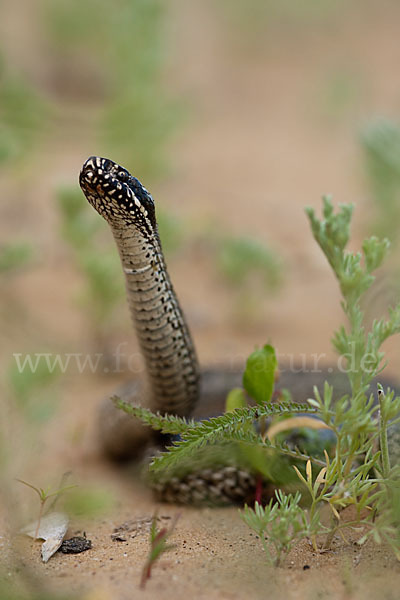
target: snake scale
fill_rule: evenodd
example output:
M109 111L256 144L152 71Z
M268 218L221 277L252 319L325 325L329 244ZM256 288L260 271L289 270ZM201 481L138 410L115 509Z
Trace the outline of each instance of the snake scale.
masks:
M83 165L79 179L80 185L88 201L109 224L118 249L126 282L127 296L131 315L145 363L145 377L124 388L119 395L123 400L148 407L152 410L187 417L204 418L222 413L227 392L240 384L240 373L228 369L200 370L193 342L184 315L168 274L159 236L153 198L143 185L124 168L109 159L92 156ZM193 471L180 478L175 477L159 482L153 482L153 487L161 500L181 503L220 503L242 502L254 496L256 477L247 470L229 464L215 469L205 468ZM138 456L145 446L155 441L154 434L138 422L117 409L109 401L103 405L100 415L100 436L107 453L115 458ZM303 401L312 394L313 385L321 386L328 377L338 395L348 391L343 373L296 371L283 372L280 384L291 391L295 399Z

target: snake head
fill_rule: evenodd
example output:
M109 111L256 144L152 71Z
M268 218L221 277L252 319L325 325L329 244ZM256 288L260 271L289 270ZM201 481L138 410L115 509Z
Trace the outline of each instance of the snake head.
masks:
M144 228L148 233L152 233L156 226L154 201L151 195L142 184L125 169L116 163L106 158L92 156L87 159L82 168L79 178L79 182L84 194L89 202L102 217L112 225L117 225L123 223L136 226L140 229Z

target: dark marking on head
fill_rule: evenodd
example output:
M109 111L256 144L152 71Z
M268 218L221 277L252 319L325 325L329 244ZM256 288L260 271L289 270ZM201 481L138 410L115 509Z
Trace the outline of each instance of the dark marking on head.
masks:
M124 168L106 158L91 156L83 165L79 178L80 185L88 201L111 225L123 220L127 225L134 225L140 229L144 229L151 234L156 228L155 210L153 198L143 185Z

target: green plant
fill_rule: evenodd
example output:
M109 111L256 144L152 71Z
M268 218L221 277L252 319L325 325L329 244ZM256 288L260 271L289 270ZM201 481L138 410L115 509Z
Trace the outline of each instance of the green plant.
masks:
M174 531L179 515L176 515L169 528L164 527L159 530L157 526L157 517L156 513L153 517L150 530L150 547L148 557L143 568L141 577L140 588L144 589L147 581L151 576L152 569L156 561L167 551L172 549L176 546L168 543L168 539Z
M61 494L70 489L77 487L74 485L64 486L53 492L51 492L47 489L39 488L23 480L17 478L17 481L30 488L34 490L38 494L40 506L34 538L37 539L38 533L40 528L41 520L42 519L45 505L48 499L53 498L58 498Z
M254 509L249 508L246 504L244 510L240 514L245 523L256 532L260 539L269 563L279 567L281 560L289 553L296 541L310 535L310 527L306 517L305 511L298 505L301 498L300 492L296 492L294 496L292 494L286 495L280 490L275 490L275 500L271 498L270 502L264 507L256 501ZM271 553L267 543L267 538L274 547L275 551L275 558Z
M388 423L400 414L400 397L394 398L394 393L388 390L386 395L379 389L379 418L375 418L377 407L367 392L371 381L383 368L382 342L400 331L400 305L389 311L389 320L374 321L369 332L365 327L361 299L373 282L372 272L381 265L389 246L387 240L380 241L374 237L364 240L363 255L349 253L346 249L350 234L352 206L342 206L335 216L330 199L324 197L323 220L319 220L312 209L307 209L313 234L324 253L339 283L343 299L342 305L349 322L347 327L342 327L334 334L333 341L335 348L344 359L351 388L351 395L342 397L333 405L333 388L326 382L322 397L316 388L315 398L309 400L309 404L315 407L320 418L335 434L337 442L332 460L325 454L326 464L314 478L310 459L307 464L305 477L295 465L296 472L308 491L311 501L310 510L303 515L310 530L314 548L317 549L317 533L326 533L325 547L329 548L335 532L352 525L364 525L367 530L360 543L372 534L377 542L383 539L391 545L395 553L399 553L398 517L393 512L393 489L398 487L399 468L390 466L387 432ZM319 518L320 508L328 504L332 513L331 527L323 526ZM345 508L353 505L357 514L352 522L342 522L340 514ZM380 439L380 452L376 448L376 438Z
M315 409L305 404L285 403L270 403L249 407L239 408L220 416L201 421L194 421L169 415L154 414L150 410L140 407L135 407L122 401L118 397L114 397L114 401L117 407L163 433L180 435L180 439L168 448L166 452L161 453L154 458L150 468L156 475L179 466L180 462L196 456L199 451L205 447L230 442L237 442L254 449L261 448L265 450L277 450L284 455L295 459L307 461L309 457L298 449L282 443L271 442L268 438L264 439L256 430L255 424L262 422L269 417L292 415L298 413L316 413ZM320 459L314 458L315 464L324 465Z
M311 500L311 506L305 517L312 532L313 545L317 550L317 533L326 533L325 548L329 548L335 533L353 525L363 525L367 530L360 543L372 534L377 541L386 540L398 555L399 548L398 524L391 505L391 489L397 486L400 472L398 467L390 467L387 431L389 421L400 417L400 397L394 398L394 393L388 389L386 394L379 390L379 411L368 391L372 379L382 370L384 356L380 346L386 339L400 331L400 305L389 311L389 320L374 321L369 332L365 327L361 299L373 282L372 272L380 266L388 250L389 245L387 240L380 241L374 237L364 240L362 253L353 254L345 250L350 236L351 206L342 206L336 215L329 198L324 198L323 220L319 220L312 209L307 209L313 234L324 253L339 283L343 299L342 305L349 322L347 327L342 326L333 337L334 347L345 360L351 391L350 396L343 396L333 405L333 388L326 382L322 395L314 388L315 398L309 400L309 404L315 407L320 418L336 435L336 445L332 459L325 453L325 465L314 477L311 460L307 462L305 477L295 465L298 477L306 487ZM330 527L323 526L319 518L320 508L327 504L333 513ZM340 513L349 505L355 508L354 521L342 522ZM380 439L381 450L376 449L376 438Z
M333 336L334 347L345 360L346 370L351 388L351 395L342 397L333 405L333 388L326 382L322 397L318 390L314 388L315 398L309 400L309 404L315 407L320 418L336 434L336 447L332 459L326 454L326 464L314 479L312 471L311 462L307 462L306 477L297 469L297 474L306 487L311 498L311 506L308 518L310 524L316 522L321 505L327 504L332 512L332 524L327 529L320 524L313 532L313 545L317 547L316 533L326 532L325 548L330 546L334 533L355 524L363 525L368 529L363 539L370 535L379 541L383 539L389 543L395 552L399 552L397 528L393 512L388 501L389 490L397 484L400 472L398 467L390 467L387 429L389 421L400 418L400 397L395 398L392 391L379 390L379 413L376 419L378 407L374 402L373 395L368 395L369 384L384 367L381 346L388 337L400 332L400 305L389 311L389 319L374 321L369 331L365 327L361 300L375 279L371 273L380 266L388 250L389 244L387 240L379 241L375 236L363 242L363 255L349 253L346 249L350 234L352 206L342 206L336 215L329 198L324 198L323 220L319 220L312 209L307 209L313 234L324 253L339 283L343 299L342 305L349 322L347 327L342 326ZM354 506L356 514L353 522L342 523L340 514L347 506ZM380 439L380 450L376 449L376 438ZM380 517L374 520L376 512Z

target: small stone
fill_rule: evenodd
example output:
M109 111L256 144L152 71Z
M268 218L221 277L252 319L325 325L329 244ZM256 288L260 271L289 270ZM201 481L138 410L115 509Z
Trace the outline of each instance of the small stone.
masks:
M76 536L69 539L63 541L59 549L62 553L69 554L77 554L88 550L92 548L92 544L90 540L82 536Z

